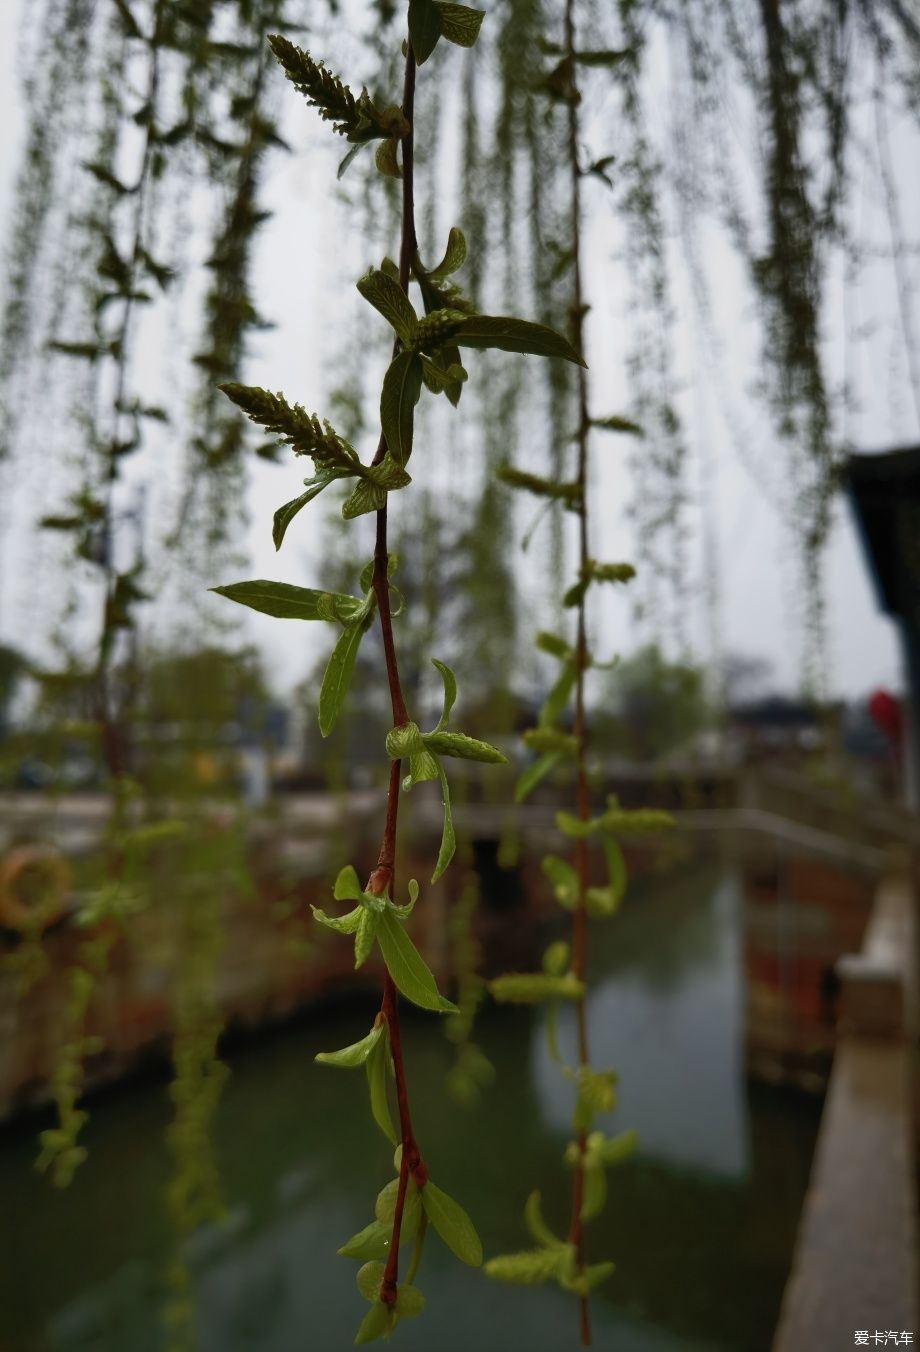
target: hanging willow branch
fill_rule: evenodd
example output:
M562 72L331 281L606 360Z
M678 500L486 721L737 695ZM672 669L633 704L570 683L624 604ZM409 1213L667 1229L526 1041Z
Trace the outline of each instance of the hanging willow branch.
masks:
M319 725L324 736L332 732L343 708L362 637L379 614L393 726L385 741L390 767L384 828L377 863L363 888L350 865L338 873L334 899L353 903L344 916L315 911L318 922L353 939L357 968L378 948L385 967L381 1008L367 1036L352 1046L317 1057L324 1064L367 1071L372 1116L397 1149L393 1164L398 1174L377 1197L374 1221L342 1247L341 1253L364 1261L356 1284L371 1306L357 1333L359 1344L390 1334L399 1320L419 1313L425 1301L414 1282L429 1224L461 1261L479 1266L482 1245L465 1211L432 1181L413 1128L399 1014L399 994L432 1013L459 1012L443 995L404 927L420 894L417 882L409 881L407 903L396 901L395 861L400 792L428 779L440 782L444 813L441 845L431 882L437 882L455 855L455 839L444 757L496 763L506 759L492 745L447 727L458 692L454 675L444 663L433 659L444 686L443 711L435 727L425 734L411 718L400 676L391 606L393 558L388 549L389 494L410 484L406 467L414 450L415 410L424 389L458 405L467 377L460 348L529 353L583 363L571 344L552 329L515 318L479 314L451 279L465 261L468 246L460 230L452 229L442 261L427 269L418 256L415 219L416 69L427 60L442 36L463 47L477 38L482 12L433 0L410 0L398 147L402 163L378 155L378 168L401 177L401 225L398 263L387 258L358 281L358 291L394 331L393 351L380 396L381 434L369 465L326 423L258 387L227 386L225 392L254 419L312 458L316 473L302 495L276 512L275 541L278 547L295 516L338 478L359 480L343 507L345 519L376 513L375 553L360 575L361 596L315 591L268 580L239 583L214 589L236 602L279 617L332 622L342 629L325 673L319 698ZM355 99L311 57L275 38L272 50L307 98L340 131L354 130ZM393 1126L387 1092L387 1067L394 1075L399 1130ZM408 1275L399 1282L399 1250L411 1238L414 1242ZM410 280L419 286L421 315L410 300Z
M28 347L48 323L54 326L48 347L55 363L79 372L68 384L72 423L83 433L79 482L64 503L52 504L40 525L70 542L74 566L92 577L100 608L92 657L63 671L44 673L45 687L80 693L93 719L108 776L112 805L72 924L85 935L68 978L62 1042L52 1083L59 1120L41 1136L40 1167L65 1186L86 1154L79 1137L87 1115L81 1104L87 1061L103 1049L90 1029L94 997L112 949L139 910L180 898L172 920L178 931L173 1097L176 1114L168 1135L175 1164L168 1205L180 1240L170 1271L172 1346L190 1345L193 1317L180 1242L205 1219L217 1219L219 1200L209 1129L225 1076L215 1054L224 1019L214 990L223 897L245 872L241 860L231 879L228 864L244 837L188 810L184 821L162 820L162 805L140 795L131 729L139 676L138 611L147 598L144 550L130 547L129 532L143 539L143 525L124 506L124 466L150 445L149 433L177 419L177 408L152 404L142 390L136 354L143 316L170 289L178 272L162 241L164 191L215 155L234 166L228 225L217 237L206 337L215 373L228 380L238 376L244 336L255 314L240 298L246 289L250 239L260 218L252 167L260 150L274 139L258 80L246 74L242 92L225 107L220 101L222 76L252 60L252 44L227 42L226 9L161 0L103 5L48 4L61 107L72 110L71 86L85 89L80 61L96 40L104 78L90 119L92 151L76 154L71 125L58 126L54 103L47 117L62 146L49 145L39 128L46 111L33 104L30 140L36 155L25 178L33 187L13 245L16 264L6 315L5 341ZM66 170L69 149L81 191L66 224L70 235L62 251L73 273L46 292L33 286L41 256L38 246ZM240 35L266 15L282 24L282 4L235 5ZM156 852L172 844L178 875L169 887L157 888ZM33 373L9 360L2 370L7 397ZM249 128L241 145L223 136L227 119ZM170 763L170 795L174 799L189 789ZM53 463L47 463L48 484L61 493ZM58 13L76 26L73 35L58 27ZM47 309L65 280L63 300Z
M525 744L539 757L518 782L516 797L521 802L559 763L574 763L576 815L560 810L556 819L559 830L574 843L574 863L553 855L545 856L543 866L558 902L572 914L571 942L554 942L545 953L542 973L505 974L488 983L493 997L500 1002L547 1005L551 1056L560 1061L555 1029L558 1005L568 1003L575 1007L577 1064L561 1068L575 1088L574 1137L564 1155L573 1172L571 1216L565 1241L556 1236L542 1216L539 1191L531 1194L524 1217L537 1248L491 1258L484 1267L488 1277L528 1285L554 1280L578 1299L581 1344L591 1345L588 1294L614 1272L612 1261L588 1262L585 1225L602 1211L607 1193L606 1169L626 1158L635 1147L635 1133L627 1131L611 1138L595 1127L595 1118L614 1109L615 1072L594 1070L590 1063L586 1004L587 986L588 919L613 915L625 889L625 867L617 836L631 829L658 829L669 821L663 813L622 811L612 798L604 814L593 817L587 765L586 675L591 663L587 634L587 598L593 583L626 584L635 576L631 564L597 562L589 553L589 444L593 426L634 434L638 429L628 419L591 417L587 372L583 367L577 373L576 479L570 483L554 483L519 474L504 476L514 486L564 503L577 514L578 577L563 597L563 605L576 611L574 647L561 635L540 634L537 646L560 663L560 673L540 714L538 726L525 734ZM547 80L554 92L563 88L567 110L567 151L570 173L569 245L572 259L573 342L579 351L584 350L585 288L579 106L581 99L575 72L581 55L576 41L575 0L566 0L562 58ZM608 875L607 886L590 886L589 843L593 836L602 843ZM570 734L559 723L574 693L574 724ZM591 52L585 64L601 64Z

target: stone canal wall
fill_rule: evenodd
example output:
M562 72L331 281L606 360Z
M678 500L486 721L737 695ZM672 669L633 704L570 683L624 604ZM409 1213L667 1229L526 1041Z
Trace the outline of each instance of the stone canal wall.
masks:
M756 1074L822 1089L833 1045L835 1004L827 978L840 954L859 947L882 854L853 845L843 850L833 838L751 811L706 809L678 814L679 830L659 839L626 845L631 879L655 868L682 868L703 850L732 856L744 882L748 1062ZM312 921L310 903L330 909L330 881L347 861L365 877L374 864L383 797L377 791L290 799L250 821L246 829L246 855L255 886L248 896L230 887L221 892L214 996L230 1027L261 1027L328 996L379 990L382 972L371 960L355 974L348 944ZM462 861L434 889L425 886L440 834L440 802L420 785L412 796L398 878L418 877L423 897L412 918L412 936L446 992L454 985L449 918L452 903L473 873L480 887L475 929L486 975L535 965L558 914L539 866L545 852L566 848L554 825L555 807L545 802L522 810L480 802L455 805L458 836L468 842ZM183 916L174 898L167 896L114 930L107 965L87 1013L84 1034L99 1041L85 1062L89 1085L112 1081L144 1061L167 1056L183 954ZM15 927L0 928L0 1118L44 1102L66 1032L68 981L87 934L72 923L73 898L65 899L62 914L40 936L44 965L30 984L24 982L29 946ZM34 796L0 803L0 860L26 844L52 845L65 860L76 861L98 849L108 809L103 799L65 798L53 806Z

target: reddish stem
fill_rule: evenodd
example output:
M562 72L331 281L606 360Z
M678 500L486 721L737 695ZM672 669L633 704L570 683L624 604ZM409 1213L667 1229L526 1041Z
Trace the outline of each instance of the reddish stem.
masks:
M571 176L571 224L573 255L573 327L576 350L583 352L585 310L581 270L581 214L577 100L573 99L568 104L568 146ZM575 658L576 674L576 699L574 733L576 739L577 813L582 822L590 819L590 796L586 768L587 728L585 714L585 674L587 666L586 601L584 592L578 603ZM577 481L579 486L579 576L585 577L589 561L588 544L587 471L590 425L586 368L578 367ZM579 838L575 845L575 865L578 883L578 897L572 921L572 971L582 983L586 975L587 936L588 840ZM580 1128L577 1134L578 1155L574 1176L569 1241L575 1247L578 1272L585 1272L585 1242L582 1216L586 1131ZM589 1065L585 999L576 1000L577 1033L579 1066ZM574 82L574 54L576 50L574 11L575 0L565 0L565 44ZM587 1295L579 1296L580 1332L582 1346L590 1346L591 1336Z
M381 1015L386 1020L394 1070L402 1150L396 1203L385 1271L380 1290L380 1301L391 1306L396 1302L398 1287L398 1257L405 1204L410 1176L418 1187L423 1187L428 1175L413 1133L406 1077L402 1051L397 991L389 970L385 971ZM379 613L394 726L401 726L410 721L401 686L393 633L388 576L387 511L386 503L378 512L372 583ZM415 79L415 60L410 41L407 48L402 109L411 130L402 141L403 177L403 201L399 272L401 289L408 294L411 265L417 248L414 220L413 130ZM385 827L377 864L368 881L368 890L376 895L393 894L395 883L395 861L401 762L395 759L390 766ZM381 463L388 449L382 432L373 463ZM398 339L394 346L394 355L399 349Z
M383 1303L394 1304L397 1295L398 1257L406 1196L410 1177L420 1189L427 1181L427 1169L422 1159L413 1133L401 1045L397 991L388 970L384 979L384 991L381 1012L387 1021L394 1066L402 1148L397 1196L388 1255L380 1295Z

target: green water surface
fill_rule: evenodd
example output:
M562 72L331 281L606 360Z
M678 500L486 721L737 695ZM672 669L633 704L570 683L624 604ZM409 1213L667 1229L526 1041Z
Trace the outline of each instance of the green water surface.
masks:
M615 1352L765 1352L770 1346L809 1170L820 1104L746 1081L743 1054L743 955L739 892L730 868L693 868L638 887L615 923L598 929L589 1019L595 1066L616 1066L622 1078L613 1128L638 1128L640 1154L611 1174L607 1210L589 1229L589 1258L617 1260L616 1276L591 1299L596 1347ZM313 1053L345 1045L368 1030L372 1007L332 1006L237 1047L217 1129L217 1145L228 1205L227 1222L196 1235L189 1254L198 1292L198 1352L346 1352L366 1307L354 1286L356 1264L336 1256L335 1248L372 1218L374 1196L392 1174L390 1149L368 1120L363 1076L314 1066ZM58 1193L34 1171L36 1121L15 1124L0 1134L0 1352L161 1352L162 1275L171 1244L162 1201L168 1166L163 1140L169 1109L165 1084L148 1080L97 1098L85 1137L90 1157L68 1190ZM499 1074L477 1109L458 1108L444 1088L454 1052L434 1018L406 1013L404 1037L416 1130L434 1180L463 1202L478 1226L487 1255L529 1245L520 1213L530 1189L541 1186L547 1219L564 1232L570 1179L561 1162L571 1107L569 1095L545 1049L541 1012L492 1010L482 1015L476 1036ZM423 1316L398 1328L392 1345L408 1352L554 1352L577 1347L575 1300L556 1289L497 1286L459 1263L431 1235L418 1281L429 1300Z

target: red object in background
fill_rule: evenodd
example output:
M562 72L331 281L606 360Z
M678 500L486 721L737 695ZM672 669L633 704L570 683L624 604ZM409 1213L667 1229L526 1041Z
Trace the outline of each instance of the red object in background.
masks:
M883 689L878 689L871 694L868 703L869 713L876 725L891 741L899 752L903 743L904 727L903 713L900 701L889 692Z

